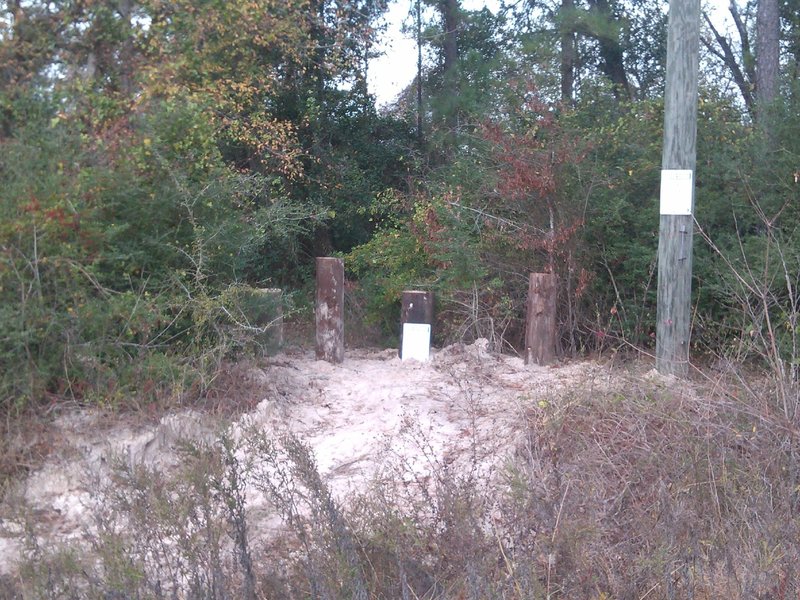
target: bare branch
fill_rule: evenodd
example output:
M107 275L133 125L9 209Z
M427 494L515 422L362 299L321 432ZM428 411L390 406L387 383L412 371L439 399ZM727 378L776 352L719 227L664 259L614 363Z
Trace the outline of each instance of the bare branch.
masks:
M746 77L739 64L734 53L729 40L720 33L713 24L707 13L703 10L703 16L708 26L713 33L721 51L717 51L712 48L707 40L702 39L706 46L717 56L722 60L726 67L730 70L734 80L740 91L745 102L748 112L753 116L755 107L751 84L752 78Z
M752 52L750 46L749 34L736 5L735 0L731 0L729 6L729 11L739 34L740 39L745 72L750 81L755 81L754 61L752 59Z

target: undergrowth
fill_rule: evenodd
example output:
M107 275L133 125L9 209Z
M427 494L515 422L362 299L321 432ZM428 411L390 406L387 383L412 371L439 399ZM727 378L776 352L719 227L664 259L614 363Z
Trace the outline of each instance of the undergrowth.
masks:
M794 598L799 593L800 467L797 426L765 390L761 403L734 386L699 389L671 380L629 375L605 386L576 386L568 395L534 398L526 410L523 440L490 476L473 465L466 469L432 458L429 473L411 472L401 461L386 467L362 493L343 502L334 496L319 473L309 446L292 436L275 439L257 429L222 436L215 445L186 445L180 467L168 474L139 465L117 464L110 484L98 487L95 521L78 543L43 545L32 521L20 574L5 581L6 598L276 598L363 599L712 598Z

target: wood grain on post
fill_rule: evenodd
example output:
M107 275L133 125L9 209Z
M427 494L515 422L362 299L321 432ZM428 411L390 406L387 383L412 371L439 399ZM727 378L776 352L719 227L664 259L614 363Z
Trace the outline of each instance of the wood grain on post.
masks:
M401 295L401 324L408 323L433 324L434 297L433 292L421 291L403 291Z
M662 192L659 228L657 314L656 333L656 368L660 373L684 376L688 374L690 334L694 194L694 174L696 163L696 139L697 121L700 0L670 0L665 101L664 134L662 164ZM665 188L663 181L665 174L678 170L691 172L691 188L685 201L689 211L675 211L665 208Z
M525 364L534 363L540 365L545 365L554 361L556 356L556 307L557 293L556 276L549 273L531 273L529 279L525 347Z
M426 324L433 325L434 307L434 296L433 292L427 291L403 291L401 295L400 356L402 359L402 337L403 325L407 323Z
M343 260L338 258L318 257L316 261L316 356L318 360L323 360L333 363L341 363L344 359L344 324L343 320L344 298L344 267Z

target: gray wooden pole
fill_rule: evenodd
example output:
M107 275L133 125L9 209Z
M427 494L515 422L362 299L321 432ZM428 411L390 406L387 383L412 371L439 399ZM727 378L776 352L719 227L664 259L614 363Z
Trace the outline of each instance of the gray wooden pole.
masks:
M540 365L545 365L554 361L556 354L556 315L557 293L556 276L549 273L531 273L529 277L529 286L527 304L525 364L534 363Z
M344 327L343 320L344 298L344 266L342 258L316 258L316 356L318 360L323 360L333 363L342 363L344 358Z
M656 328L656 368L661 373L684 377L688 374L690 335L694 184L696 157L700 0L670 0L668 35L663 154L662 161L658 261L657 323Z

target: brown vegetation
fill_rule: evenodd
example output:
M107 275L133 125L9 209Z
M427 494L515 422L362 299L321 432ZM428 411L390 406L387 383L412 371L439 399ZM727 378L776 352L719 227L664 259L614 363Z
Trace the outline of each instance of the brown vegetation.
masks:
M733 377L691 384L643 372L647 367L605 365L613 375L599 380L575 379L565 391L533 394L525 401L522 435L504 462L489 469L481 462L478 432L472 432L472 448L457 459L435 452L424 427L409 419L404 435L415 443L428 468L423 473L400 454L387 462L360 494L343 498L333 492L317 467L311 448L302 439L253 428L210 444L186 442L178 468L164 472L145 465L118 463L111 480L95 490L104 499L80 541L62 546L38 544L34 514L26 515L30 534L20 575L5 580L8 598L169 598L175 593L191 598L648 598L791 598L798 594L800 472L797 424L787 418L772 389L752 385L744 390ZM256 511L253 498L264 500Z

